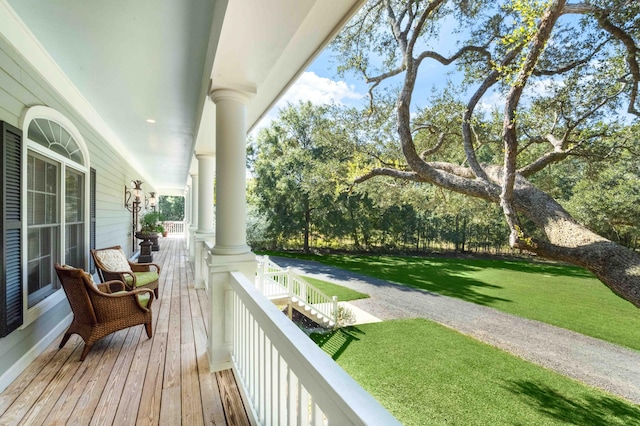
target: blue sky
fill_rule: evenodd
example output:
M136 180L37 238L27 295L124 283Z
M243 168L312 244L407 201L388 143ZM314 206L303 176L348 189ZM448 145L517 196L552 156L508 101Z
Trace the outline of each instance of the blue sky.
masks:
M366 84L360 79L353 78L341 79L336 77L335 66L330 62L331 52L327 49L317 58L299 78L296 82L254 129L254 133L258 130L267 126L278 115L278 110L290 103L296 104L301 101L310 101L315 104L329 104L333 103L352 106L357 106L365 102L368 89Z
M330 50L326 49L307 69L275 106L255 128L254 132L267 126L277 115L279 109L285 107L288 102L295 104L301 101L310 101L315 104L328 104L333 103L350 106L360 106L368 103L368 86L361 77L351 74L339 79L336 74L336 65ZM414 102L415 106L424 106L431 92L431 88L434 84L442 86L447 83L447 69L443 66L432 61L423 65L415 90ZM398 76L395 81L400 81Z

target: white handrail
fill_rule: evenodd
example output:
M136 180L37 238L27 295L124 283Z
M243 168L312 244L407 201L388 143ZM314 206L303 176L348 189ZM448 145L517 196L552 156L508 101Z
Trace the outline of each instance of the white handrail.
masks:
M310 310L318 313L334 324L337 324L338 308L338 301L337 297L328 296L298 275L289 267L284 269L272 261L269 257L265 255L258 265L257 287L262 291L264 295L271 298L284 297L294 298L293 300L306 306Z
M166 231L170 234L184 234L185 230L185 222L183 221L162 221L162 225Z
M231 272L230 284L233 294L233 347L232 360L236 376L248 399L257 422L262 425L395 425L401 424L285 316L240 272Z

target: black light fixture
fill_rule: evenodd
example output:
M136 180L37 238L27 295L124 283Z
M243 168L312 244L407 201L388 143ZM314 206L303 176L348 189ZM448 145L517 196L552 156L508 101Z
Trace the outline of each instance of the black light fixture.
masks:
M135 234L137 230L138 218L138 214L142 208L143 191L141 187L143 182L139 180L135 180L131 182L132 187L128 188L125 184L124 189L124 204L125 208L132 213L132 250L135 250Z

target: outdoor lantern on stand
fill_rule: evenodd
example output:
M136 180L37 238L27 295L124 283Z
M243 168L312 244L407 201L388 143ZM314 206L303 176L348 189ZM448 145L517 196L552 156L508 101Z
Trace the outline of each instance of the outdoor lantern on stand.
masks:
M143 191L141 187L143 182L139 180L135 180L131 182L132 188L128 188L125 184L124 189L124 204L125 208L132 213L132 250L135 250L135 241L136 239L135 234L137 230L138 219L138 215L142 208Z
M158 199L155 192L151 192L148 198L145 197L145 210L152 212L154 215L153 217L157 220L160 216L156 216L156 212L158 201ZM150 239L152 243L152 251L159 251L160 248L158 240L157 228L157 227L152 230L154 231ZM157 221L153 224L157 226ZM152 260L147 261L152 263ZM143 220L144 223L144 217Z

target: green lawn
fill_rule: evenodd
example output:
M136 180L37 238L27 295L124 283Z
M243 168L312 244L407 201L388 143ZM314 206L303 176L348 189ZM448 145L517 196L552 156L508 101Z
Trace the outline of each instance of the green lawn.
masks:
M405 425L544 425L565 424L588 425L640 425L640 407L542 368L456 332L423 319L412 319L362 325L339 330L327 335L312 334L313 340L328 353L360 384Z
M521 260L495 260L378 256L320 255L296 255L291 257L301 257L367 275L488 306L519 316L544 322L635 349L640 351L640 311L630 303L618 297L588 272L581 268L555 264L533 263Z
M370 297L369 295L355 291L355 290L318 279L306 276L303 276L304 280L311 284L322 292L328 296L337 296L339 301L347 301L361 299Z

